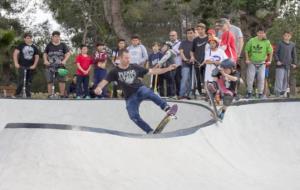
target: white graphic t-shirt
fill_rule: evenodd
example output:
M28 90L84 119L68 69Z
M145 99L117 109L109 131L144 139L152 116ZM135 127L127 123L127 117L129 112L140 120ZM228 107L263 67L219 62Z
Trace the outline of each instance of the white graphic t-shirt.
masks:
M227 56L224 51L220 48L216 49L218 50L213 51L209 48L205 53L205 60L208 60L221 62L226 59L227 59ZM206 64L205 73L205 81L211 82L213 81L212 72L216 67L214 64Z

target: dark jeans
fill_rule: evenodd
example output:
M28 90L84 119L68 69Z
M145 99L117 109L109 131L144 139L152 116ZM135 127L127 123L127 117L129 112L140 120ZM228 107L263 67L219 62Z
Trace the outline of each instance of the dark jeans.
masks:
M171 97L175 96L175 71L171 71L166 73L165 73L159 76L159 92L161 96L165 96ZM165 95L164 82L165 79L166 81L167 94Z
M137 92L130 96L126 101L126 108L129 116L132 121L139 127L144 131L147 133L153 130L140 116L139 111L139 107L140 105L143 100L149 100L153 101L156 105L160 106L161 109L163 109L167 106L167 102L162 99L157 95L150 89L144 86L141 86L137 91Z
M16 91L16 95L18 96L22 94L23 87L24 81L24 69L22 68L21 67L18 71L19 75L18 73L18 85ZM33 74L32 70L28 69L27 68L26 78L26 82L25 86L26 88L25 92L26 90L26 95L27 97L31 97L31 92L29 91L31 91L32 75Z
M76 95L77 97L84 96L89 96L89 76L81 76L77 75L76 80Z
M94 73L94 87L96 87L99 83L100 82L104 79L105 79L105 78L107 74L107 70L105 69L99 68L95 68ZM102 94L96 97L102 98L103 97L108 97L107 88L108 87L104 87L102 90Z
M201 93L202 95L202 89L204 86L204 80L205 70L205 66L203 66L200 68L196 66L195 67L195 71L197 83L197 89L200 95ZM194 91L193 93L195 93Z
M181 74L182 66L178 66L175 71L175 81L176 95L179 96L180 92L180 88L182 76Z

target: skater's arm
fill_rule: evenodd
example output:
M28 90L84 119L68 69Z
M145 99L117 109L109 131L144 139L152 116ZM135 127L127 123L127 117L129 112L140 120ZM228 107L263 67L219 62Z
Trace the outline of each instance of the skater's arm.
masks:
M43 54L44 64L48 66L50 65L50 64L48 60L48 54L46 53Z
M37 55L39 54L35 55L34 64L29 68L31 69L35 69L37 66L39 59L39 55Z
M194 52L192 51L190 51L191 60L190 58L191 62L192 62L196 61L195 60Z
M162 66L162 64L166 62L171 56L172 55L170 51L167 51L165 55L159 60L158 65Z
M102 90L109 82L108 81L104 79L104 80L101 81L97 86L94 91L96 93L94 94L101 95L102 94Z
M180 51L180 55L182 59L184 62L188 62L189 61L184 54L184 50L182 49L178 50Z
M270 42L268 42L269 46L268 44L267 52L269 55L269 60L265 63L269 65L272 61L273 57L273 50L272 46Z
M227 74L222 70L224 69L220 69L220 73L228 80L233 81L238 81L239 79L239 77Z
M292 67L295 68L297 67L297 57L296 46L294 46L292 52Z
M141 47L142 53L142 58L140 63L138 64L145 64L148 59L148 54L146 49L145 46L142 45Z
M63 60L62 59L61 64L65 65L71 54L70 51L66 53Z
M159 75L173 70L177 68L176 64L173 64L168 67L166 68L155 68L149 69L149 70L148 74L153 75Z
M80 71L84 73L88 72L82 68L80 64L80 63L77 62L77 66Z
M245 60L246 64L250 64L250 62L249 55L247 51L245 51L245 57L246 59Z
M88 69L87 70L87 75L90 71L92 66L90 65Z
M244 43L244 38L243 37L239 37L238 42L239 40L238 54L239 58L240 57L243 49Z
M20 51L17 49L15 49L13 54L13 58L14 64L17 69L21 67L20 66L19 63L18 58Z

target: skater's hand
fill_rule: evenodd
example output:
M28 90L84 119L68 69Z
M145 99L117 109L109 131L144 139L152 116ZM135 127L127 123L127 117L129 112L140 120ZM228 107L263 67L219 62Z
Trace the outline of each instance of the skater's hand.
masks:
M177 65L175 64L173 64L171 65L167 68L171 71L176 69L177 67Z
M20 67L20 65L19 64L15 64L15 66L18 70Z
M271 61L267 61L265 62L266 66L267 66L271 65Z
M297 68L297 65L293 64L291 64L292 68L295 69Z
M64 65L66 64L66 61L62 60L64 61L61 61L61 64Z
M49 61L45 61L44 63L46 66L50 66L50 62Z
M193 65L195 62L195 58L193 57L191 57L190 61Z
M244 61L247 63L245 64L250 64L252 62L249 60Z
M160 68L160 66L161 65L157 64L153 67L156 68Z
M30 66L29 69L31 70L33 70L37 67L35 66Z
M244 81L241 77L239 80L240 84L244 84Z
M277 61L277 65L279 66L283 64L279 61Z
M96 87L94 91L96 95L101 95L102 93L102 89L100 87Z
M89 73L89 71L87 70L83 70L83 74L88 75Z

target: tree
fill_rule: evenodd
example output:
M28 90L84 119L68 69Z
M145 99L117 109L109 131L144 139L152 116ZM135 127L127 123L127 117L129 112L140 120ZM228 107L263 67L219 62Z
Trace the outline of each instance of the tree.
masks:
M22 34L23 28L19 22L19 21L15 19L11 19L7 18L0 14L0 53L1 51L0 58L0 83L6 85L8 85L12 83L16 78L16 74L12 69L12 52L19 40L18 36ZM8 13L14 12L13 3L15 3L15 1L11 0L10 1L6 0L0 2L0 10L4 10Z

